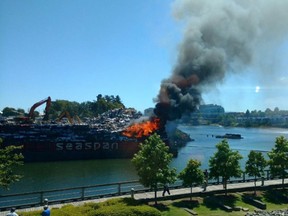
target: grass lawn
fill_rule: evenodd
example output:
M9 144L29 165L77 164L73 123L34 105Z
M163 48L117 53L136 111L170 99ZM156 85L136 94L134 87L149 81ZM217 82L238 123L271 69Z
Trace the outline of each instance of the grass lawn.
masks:
M160 204L158 208L161 212L163 216L192 215L187 212L183 209L186 208L191 209L199 215L224 216L226 215L241 216L245 215L248 212L242 211L234 211L230 212L223 210L219 203L229 206L233 208L238 207L249 209L249 212L253 212L258 208L254 206L246 201L245 197L249 196L266 203L267 211L286 209L288 208L288 192L280 190L270 190L272 191L257 192L256 196L253 195L253 192L237 193L229 194L226 196L223 194L218 194L213 196L209 196L193 197L192 201L188 198L178 200L168 201L159 202Z
M88 216L114 216L125 215L137 216L141 215L150 216L187 216L192 215L184 209L192 210L199 215L220 216L232 215L235 216L244 216L247 212L241 210L237 211L234 209L238 207L245 208L251 212L258 208L252 205L250 201L247 201L247 197L259 200L265 203L268 211L284 209L288 209L288 190L274 189L275 190L261 191L257 191L256 197L252 192L246 192L229 194L226 196L223 194L217 194L208 196L207 194L192 198L192 201L188 198L173 200L158 201L158 205L154 207L154 201L148 204L128 198L120 199L113 199L100 203L90 203L80 206L66 205L59 209L51 209L51 214L55 216L75 216L79 215ZM33 216L40 215L41 211L35 212L23 212L19 211L20 215L27 216ZM230 212L223 209L223 205L228 206L235 210Z

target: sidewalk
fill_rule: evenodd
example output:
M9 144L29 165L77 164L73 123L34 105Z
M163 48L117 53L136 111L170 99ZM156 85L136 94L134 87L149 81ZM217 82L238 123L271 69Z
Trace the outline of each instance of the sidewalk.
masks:
M208 185L205 192L203 192L203 188L201 187L193 187L192 189L192 193L194 194L215 192L220 193L225 192L225 191L222 184L218 184L220 185ZM227 187L227 191L229 192L243 190L243 189L248 190L254 190L254 182L250 181L252 182L238 183L228 184ZM164 199L174 199L180 197L187 197L189 196L191 192L191 188L183 188L179 189L170 190L170 195L164 197ZM148 193L144 193L136 194L135 193L134 198L138 200L153 200L154 198L154 192L146 192ZM281 179L276 179L278 180L266 180L264 183L264 187L272 186L275 185L279 185L283 184ZM160 200L163 199L162 195L162 191L157 191L157 196ZM262 184L259 180L256 184L257 187L262 187L261 184ZM285 179L284 183L287 187L288 179Z
M189 196L192 188L181 188L179 189L170 189L170 195L166 195L165 197L162 197L162 191L157 191L157 196L159 200L175 199ZM56 208L60 208L64 205L71 204L75 206L83 205L84 203L99 202L103 202L110 199L117 198L131 197L131 193L130 195L116 196L104 198L75 202L57 204L53 204L49 205L50 209ZM243 183L235 183L227 185L227 191L230 192L242 190L254 190L254 182L247 182ZM208 193L215 192L220 193L224 192L223 185L219 184L220 185L208 185L205 192L203 192L203 187L193 187L192 194L196 195L200 193ZM154 200L154 192L146 192L142 193L134 193L134 199L139 200L148 200L146 201ZM264 183L264 187L267 187L275 185L282 185L282 179L278 179L276 180L266 180ZM42 210L44 208L41 206L37 207L22 209L17 210L17 212L22 211L20 212L25 212L38 210ZM5 216L10 211L3 211L5 212L0 212L0 216ZM258 181L256 185L258 187L262 187L262 182ZM288 179L285 179L286 188L288 183Z

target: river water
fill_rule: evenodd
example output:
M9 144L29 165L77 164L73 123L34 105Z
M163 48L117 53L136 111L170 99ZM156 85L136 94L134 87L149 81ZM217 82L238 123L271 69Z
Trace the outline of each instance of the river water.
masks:
M98 184L112 183L122 181L138 180L138 178L135 170L130 160L124 159L109 160L104 160L74 161L60 162L28 163L23 166L20 171L24 177L18 182L12 185L9 191L0 190L1 195L7 194L57 189L82 186L86 186ZM187 133L194 139L179 150L178 157L173 159L171 166L176 168L178 173L184 169L189 159L193 158L201 161L203 169L208 168L209 159L216 151L215 145L222 140L215 138L215 135L223 135L229 133L241 134L243 139L228 140L231 149L236 150L243 156L241 163L242 168L244 168L247 156L251 150L257 150L265 153L274 147L276 137L281 136L288 138L288 129L271 128L267 129L257 128L226 128L218 126L191 126L179 125L178 128Z

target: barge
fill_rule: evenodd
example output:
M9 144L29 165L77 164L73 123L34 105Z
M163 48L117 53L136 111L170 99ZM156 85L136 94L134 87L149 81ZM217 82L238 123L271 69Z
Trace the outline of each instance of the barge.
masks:
M11 145L19 146L23 146L21 152L24 157L24 161L29 162L52 161L77 160L99 159L132 158L135 153L139 150L139 144L143 142L148 136L155 132L160 135L163 141L169 146L169 142L165 130L158 127L157 122L146 123L145 126L149 125L154 127L152 131L147 128L147 133L143 133L143 128L139 128L139 124L128 125L132 123L130 118L126 118L126 124L122 118L117 119L115 113L122 113L121 116L128 111L116 111L100 116L101 121L95 120L89 124L80 124L78 125L53 123L39 124L0 124L0 135L3 147ZM126 131L136 125L140 133L132 135ZM170 149L174 156L178 153L173 146Z
M100 130L100 131L85 125L78 125L80 126L70 125L61 126L55 125L15 125L11 126L5 125L6 126L0 125L0 136L3 141L3 147L11 145L19 146L23 146L22 153L24 156L24 160L28 162L50 161L73 160L93 159L116 158L130 158L138 151L138 147L141 140L124 136L119 132L109 132Z

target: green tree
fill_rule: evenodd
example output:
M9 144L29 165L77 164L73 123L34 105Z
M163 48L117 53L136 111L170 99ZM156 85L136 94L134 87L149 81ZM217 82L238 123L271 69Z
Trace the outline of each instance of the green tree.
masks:
M239 161L243 158L239 153L238 151L232 151L230 148L228 143L226 139L225 139L216 145L217 149L217 151L209 160L209 168L210 172L209 177L213 179L219 179L219 177L222 177L223 186L225 189L225 193L227 196L227 181L232 177L240 177L242 172L240 167L240 163Z
M284 136L281 136L276 138L275 144L274 148L272 148L271 152L268 152L269 159L268 163L270 167L271 174L274 176L280 176L282 179L282 184L284 188L284 180L287 175L288 163L288 143L287 139L284 138Z
M13 183L17 181L19 181L22 176L15 173L15 168L16 168L21 165L23 165L23 155L20 153L15 153L15 151L17 151L23 147L21 146L13 146L13 145L5 147L2 146L2 140L0 137L0 186L6 189L9 189L9 186Z
M151 188L155 193L155 203L157 206L157 194L158 184L163 184L171 183L175 182L176 178L176 169L168 167L173 157L171 153L169 153L169 147L161 140L160 136L155 133L146 139L144 143L140 144L140 150L133 156L132 163L134 164L139 177L140 182L146 187Z
M123 105L119 96L114 97L113 95L109 96L108 95L102 96L102 94L98 94L96 98L98 99L92 103L90 109L94 116L96 116L105 112L109 110L111 110L117 108L125 108L125 106Z
M274 109L274 114L278 114L280 110L278 109L280 108L276 107Z
M198 185L203 183L204 179L204 175L201 169L200 170L201 162L197 160L190 159L188 162L186 167L178 174L179 179L183 180L183 184L184 186L188 186L192 189L191 190L190 200L192 200L192 190L193 184L194 184Z
M245 113L245 117L249 117L250 115L250 111L247 109Z
M123 105L121 101L121 99L119 95L116 95L115 102L119 104L122 104Z
M24 115L23 113L19 113L15 108L7 107L5 107L2 111L2 115L6 117L11 116L18 116L22 114L23 115Z
M250 152L248 156L248 160L246 161L245 172L250 176L254 176L254 194L256 194L256 186L257 176L258 178L264 175L264 170L267 165L267 163L262 153L261 152L251 151Z

